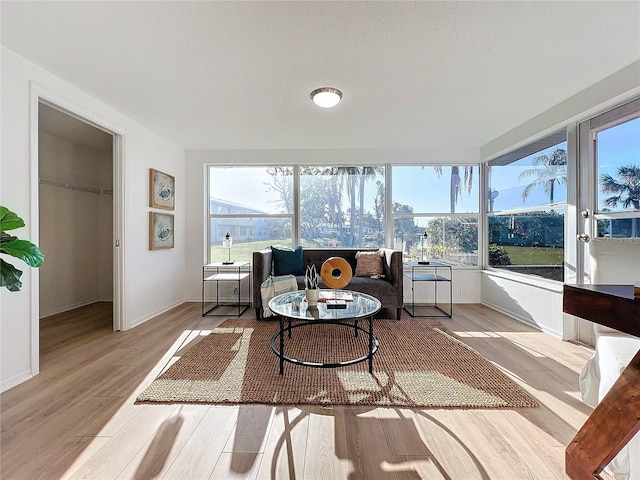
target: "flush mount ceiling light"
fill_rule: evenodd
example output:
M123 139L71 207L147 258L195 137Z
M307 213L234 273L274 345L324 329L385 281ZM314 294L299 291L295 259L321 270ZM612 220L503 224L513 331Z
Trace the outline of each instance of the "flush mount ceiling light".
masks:
M310 96L313 102L318 106L324 108L330 108L338 104L342 97L342 92L336 88L330 87L323 87L315 90L311 92Z

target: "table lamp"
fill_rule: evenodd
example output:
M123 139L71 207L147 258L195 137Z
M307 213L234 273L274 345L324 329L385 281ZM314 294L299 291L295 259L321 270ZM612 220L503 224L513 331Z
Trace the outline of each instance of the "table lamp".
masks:
M223 261L222 264L225 265L229 265L234 263L235 262L230 260L230 253L232 245L232 238L228 231L222 241L222 247L228 249L228 261Z
M421 256L419 262L418 260L418 264L422 264L426 265L430 263L430 262L425 259L425 250L427 242L428 236L426 229L421 235Z

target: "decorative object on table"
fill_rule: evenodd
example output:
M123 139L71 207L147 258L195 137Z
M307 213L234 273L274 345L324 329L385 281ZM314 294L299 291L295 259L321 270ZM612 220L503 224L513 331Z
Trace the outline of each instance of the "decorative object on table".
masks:
M536 400L514 381L445 327L434 321L410 319L402 322L376 321L376 334L381 346L376 354L375 369L371 375L357 364L336 369L290 368L285 375L280 375L278 363L269 344L275 327L269 322L240 318L225 321L208 335L176 348L181 350L181 357L138 395L136 403L267 404L365 405L422 408L515 408L538 407ZM293 335L291 339L285 338L288 355L320 362L335 362L362 355L368 350L367 335L354 336L351 330L332 325L314 325L313 335Z
M225 265L232 265L235 261L231 261L230 254L233 242L230 233L227 232L222 242L222 247L227 249L228 251L228 259L229 260L221 262Z
M0 247L0 253L15 257L23 261L28 265L35 268L40 267L43 262L45 257L36 245L27 240L20 240L16 237L6 233L6 231L20 228L25 226L24 220L4 206L0 206L0 224L1 228ZM10 291L15 292L20 290L22 286L20 279L23 272L17 269L11 264L0 258L1 266L1 286L6 288Z
M316 269L314 263L306 267L304 283L305 281L305 296L309 307L313 307L317 306L319 295L318 282L318 278Z
M428 235L426 231L426 229L421 235L420 239L421 245L421 254L420 259L418 263L423 265L427 265L430 263L426 258L425 252L427 244Z
M149 207L171 210L175 209L175 178L172 176L154 169L150 169L150 200Z
M152 250L174 248L174 216L175 215L155 212L149 212L149 249Z
M352 274L352 270L350 265L344 258L338 257L331 257L324 262L321 268L321 277L325 285L330 288L337 289L343 288L351 282Z

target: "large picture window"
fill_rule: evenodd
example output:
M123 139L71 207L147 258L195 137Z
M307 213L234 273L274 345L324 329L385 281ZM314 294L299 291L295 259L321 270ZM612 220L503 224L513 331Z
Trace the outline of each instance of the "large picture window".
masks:
M293 219L293 167L224 167L210 166L209 171L209 262L228 260L229 250L222 247L222 240L228 232L233 239L231 255L234 261L251 261L252 252L273 245L292 246Z
M394 247L403 250L403 259L416 261L423 256L423 234L427 234L424 256L428 259L439 260L455 265L466 266L478 266L478 218L479 214L478 165L452 166L399 166L392 166L392 215L394 230Z
M209 166L209 262L227 260L228 249L222 247L222 240L228 232L233 240L232 256L234 260L251 261L253 251L274 245L287 246L301 245L309 247L383 247L385 243L385 165L371 166L263 166L249 167Z
M308 166L300 167L300 238L302 246L317 247L384 247L384 228L385 166Z
M563 280L565 210L567 198L567 152L566 133L564 130L488 163L488 196L487 200L488 234L488 266L539 276L559 281Z

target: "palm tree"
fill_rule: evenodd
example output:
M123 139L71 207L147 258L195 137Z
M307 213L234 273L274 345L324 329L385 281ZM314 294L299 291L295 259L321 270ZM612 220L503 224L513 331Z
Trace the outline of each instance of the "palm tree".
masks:
M380 166L363 166L359 168L360 183L359 186L359 238L362 243L364 231L364 193L366 181L375 179L378 174L384 174L384 167Z
M451 166L450 189L450 212L455 214L455 208L461 193L464 187L470 194L473 184L473 179L474 171L472 165L467 165L463 167L463 182L460 181L460 166ZM441 166L434 166L433 168L438 176L441 177L443 172Z
M566 184L566 172L567 152L563 149L556 148L550 155L544 154L538 156L533 159L533 168L525 170L518 175L518 180L533 177L532 182L522 191L522 200L525 202L532 190L537 187L542 187L545 192L549 194L549 203L554 204L554 194L555 184Z
M640 210L640 166L631 164L624 166L620 166L617 171L618 180L607 174L601 174L599 181L602 192L608 194L616 194L603 200L604 207L616 208L619 202L623 208L628 209L631 207L635 210ZM640 219L636 218L632 220L632 237L638 237L638 223Z
M358 166L344 166L342 167L337 167L333 170L335 175L341 178L343 182L340 186L345 186L350 203L350 231L347 242L348 246L355 246L356 233L354 229L356 222L356 193L358 193L360 202L358 209L359 227L359 239L362 240L364 223L364 187L367 180L375 179L377 174L381 174L385 171L383 166L362 167Z

